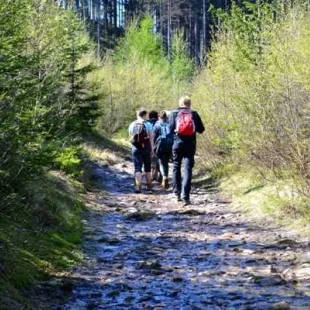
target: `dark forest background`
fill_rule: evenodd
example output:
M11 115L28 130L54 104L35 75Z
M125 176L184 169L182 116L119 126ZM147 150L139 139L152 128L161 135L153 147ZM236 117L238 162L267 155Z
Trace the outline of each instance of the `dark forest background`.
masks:
M154 27L154 32L161 34L168 56L171 52L172 38L177 31L182 30L184 34L184 38L188 43L190 54L195 60L196 64L202 64L205 59L205 54L206 48L210 46L211 34L211 29L215 22L214 13L216 9L230 10L231 6L231 0L160 0L156 1L122 0L56 0L58 4L66 8L71 8L78 11L88 30L91 36L97 44L97 52L101 53L107 49L113 48L118 38L124 34L124 30L131 22L134 18L138 18L148 14L153 17Z

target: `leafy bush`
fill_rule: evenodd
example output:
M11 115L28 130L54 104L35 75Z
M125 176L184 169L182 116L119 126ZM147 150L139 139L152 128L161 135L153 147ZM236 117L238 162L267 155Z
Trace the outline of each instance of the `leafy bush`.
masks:
M55 162L59 168L66 172L68 174L74 175L78 175L82 173L81 168L81 151L79 148L73 147L68 147L63 149L60 153L58 153L55 159Z
M308 47L310 43L309 29L309 12L307 2L300 0L291 5L284 1L270 4L268 0L255 4L244 1L241 5L234 4L230 13L221 12L219 28L214 39L208 65L195 80L193 91L194 100L199 103L207 125L206 133L207 137L203 144L203 149L209 164L214 166L232 163L236 166L253 167L261 177L270 178L271 173L277 178L295 180L293 190L308 196L310 192L309 175L310 159L308 155L310 142L309 137L309 71L310 55Z
M135 110L139 107L144 107L148 109L168 109L173 108L177 105L178 99L189 87L189 81L194 72L192 60L188 57L187 48L180 34L175 38L174 42L173 56L170 62L165 54L161 37L153 33L153 22L150 17L146 17L139 22L137 21L132 24L127 31L125 37L120 41L118 46L114 53L106 55L102 65L99 69L92 73L90 79L97 87L101 96L100 101L101 110L103 115L99 119L98 127L110 136L124 130L135 117Z
M7 208L7 204L12 203L11 197L16 196L23 183L53 165L57 150L61 150L61 144L73 141L78 133L86 130L95 125L95 121L98 115L97 99L86 80L86 75L92 70L91 66L80 66L79 60L92 46L79 19L74 12L62 9L49 1L29 0L13 1L9 0L0 2L1 41L0 46L1 55L0 70L0 112L1 116L0 133L0 191L4 199L1 199L0 210Z

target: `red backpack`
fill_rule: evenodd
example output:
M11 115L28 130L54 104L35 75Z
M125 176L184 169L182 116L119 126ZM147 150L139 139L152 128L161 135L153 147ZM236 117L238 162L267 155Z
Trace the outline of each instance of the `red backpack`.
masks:
M179 112L178 113L176 119L176 131L179 135L184 136L191 136L195 134L195 125L193 117L192 111L188 109L183 109Z

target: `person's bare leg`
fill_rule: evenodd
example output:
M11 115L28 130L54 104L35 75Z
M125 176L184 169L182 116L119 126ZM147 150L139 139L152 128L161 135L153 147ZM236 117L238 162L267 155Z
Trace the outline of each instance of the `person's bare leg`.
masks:
M136 191L141 191L142 181L142 173L140 172L136 172L135 175Z
M147 172L146 174L145 172L146 178L147 188L150 189L152 189L152 174L151 172Z

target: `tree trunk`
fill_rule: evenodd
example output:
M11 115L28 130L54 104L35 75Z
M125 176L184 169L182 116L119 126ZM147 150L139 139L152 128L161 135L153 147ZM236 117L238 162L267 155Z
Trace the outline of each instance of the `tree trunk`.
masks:
M99 58L100 54L100 48L101 32L101 5L100 0L97 0L97 55Z
M171 52L171 0L168 0L168 9L167 26L167 43L168 57L170 60Z

